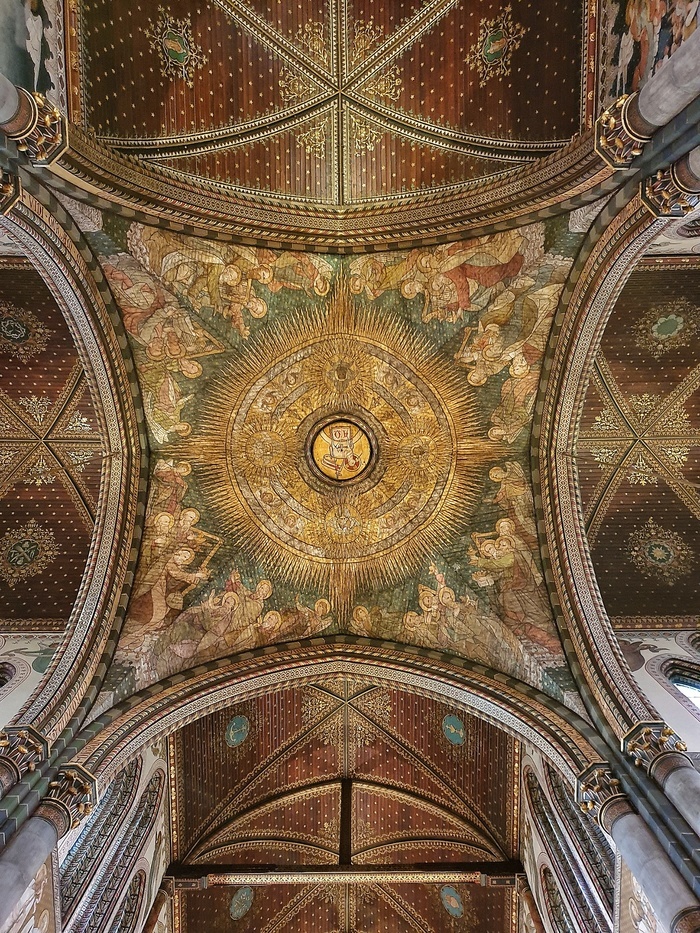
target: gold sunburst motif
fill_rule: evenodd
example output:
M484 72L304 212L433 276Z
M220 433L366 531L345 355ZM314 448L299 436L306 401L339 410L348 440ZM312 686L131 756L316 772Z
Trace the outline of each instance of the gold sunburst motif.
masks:
M233 358L209 390L197 443L188 445L188 454L204 493L234 544L261 562L268 573L301 588L311 587L329 599L341 623L349 618L357 594L398 584L462 530L478 491L482 463L498 455L500 448L484 436L472 390L462 371L449 363L440 350L399 317L354 305L344 283L340 283L325 310L299 312L265 330ZM316 442L321 435L328 439L322 452ZM334 469L322 470L323 456Z

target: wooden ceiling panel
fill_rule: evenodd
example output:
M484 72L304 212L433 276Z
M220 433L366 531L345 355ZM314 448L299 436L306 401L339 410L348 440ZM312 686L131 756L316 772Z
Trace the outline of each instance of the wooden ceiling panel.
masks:
M700 370L696 356L700 332L700 305L697 300L700 272L698 264L656 260L642 265L627 281L607 326L587 394L577 447L577 462L587 530L598 581L607 610L610 616L656 618L663 629L666 617L697 612L700 606L696 572L700 558Z
M61 312L39 274L23 259L0 261L0 459L0 583L3 593L3 615L6 628L15 625L23 630L42 626L42 619L68 619L82 579L91 540L101 481L102 455L99 426L74 342Z
M83 6L82 43L88 121L100 136L127 139L172 138L209 133L222 127L253 121L284 107L276 93L282 66L277 56L227 15L218 4L206 2L194 6L187 0L175 0L167 5L171 29L157 6L144 7L125 0L92 0ZM178 43L185 43L190 52L196 51L198 63L177 73ZM161 43L171 44L173 67L169 72Z

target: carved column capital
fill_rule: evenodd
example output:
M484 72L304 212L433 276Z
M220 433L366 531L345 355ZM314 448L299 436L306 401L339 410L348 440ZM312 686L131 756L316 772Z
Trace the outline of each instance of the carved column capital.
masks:
M590 766L578 775L576 789L576 800L582 811L595 820L606 833L612 836L612 826L618 818L633 812L631 805L618 780L613 774L608 765L604 763L598 763Z
M645 205L654 216L682 217L696 209L700 203L700 190L694 190L688 186L677 163L664 169L660 169L652 176L643 181L641 187L641 198Z
M651 138L656 128L642 118L637 105L637 93L630 96L623 95L602 113L596 124L596 151L612 168L628 168L636 157L642 153L644 146Z
M78 764L60 769L54 780L50 782L48 794L43 799L37 810L37 815L53 823L56 828L59 839L81 823L93 810L97 802L97 782L95 776Z
M57 107L41 94L37 93L29 94L19 88L21 102L29 100L30 104L29 109L20 107L18 113L22 118L14 118L11 122L0 127L8 138L14 141L19 152L25 153L31 163L47 165L56 160L67 149L67 122Z
M18 176L4 170L0 168L0 214L7 215L21 195L21 183Z
M49 744L46 738L36 730L28 726L21 727L7 727L0 732L0 797L5 795L9 789L21 780L25 774L34 771L39 763L48 757L49 749Z
M693 767L692 762L685 754L687 746L670 726L661 721L638 722L622 740L622 751L633 758L636 766L646 768L647 772L661 782L662 773L681 767Z

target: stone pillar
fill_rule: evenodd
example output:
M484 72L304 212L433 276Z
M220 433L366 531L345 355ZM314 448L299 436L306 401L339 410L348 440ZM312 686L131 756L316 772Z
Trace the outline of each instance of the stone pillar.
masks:
M172 895L172 890L169 891L165 885L161 885L157 893L152 906L147 917L143 928L142 933L153 933L157 923L163 907L168 901Z
M669 59L660 70L650 77L640 92L621 97L602 114L596 123L596 150L613 168L626 168L643 150L645 143L649 141L657 129L665 125L700 95L700 31L696 30Z
M687 746L674 731L663 722L638 723L624 738L622 744L623 751L633 758L637 767L644 767L649 775L661 788L667 797L695 832L700 837L700 775L686 754Z
M8 727L0 732L0 799L4 796L14 784L18 783L27 773L33 772L41 761L48 758L49 744L43 735L30 727Z
M516 881L516 890L532 923L535 933L546 933L536 902L526 876L524 875L518 875Z
M700 933L700 903L672 864L661 846L643 820L633 809L627 797L621 790L620 783L605 764L591 766L579 776L577 784L577 799L583 811L589 814L613 840L618 851L644 891L665 933Z
M79 766L61 769L49 786L49 792L30 819L25 823L0 854L0 930L3 928L23 894L53 850L58 840L91 813L96 801L96 779L88 772Z

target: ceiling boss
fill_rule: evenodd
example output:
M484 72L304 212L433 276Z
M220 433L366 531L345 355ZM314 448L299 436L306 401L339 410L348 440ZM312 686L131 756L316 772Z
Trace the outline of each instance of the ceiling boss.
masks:
M232 540L264 565L267 574L328 599L341 622L350 618L356 596L369 588L375 591L394 585L416 571L463 528L479 490L484 463L493 458L495 446L482 430L472 387L451 358L397 315L373 313L355 302L341 282L324 310L292 313L286 321L270 323L252 343L238 353L211 388L202 414L202 435L189 455L205 494Z

